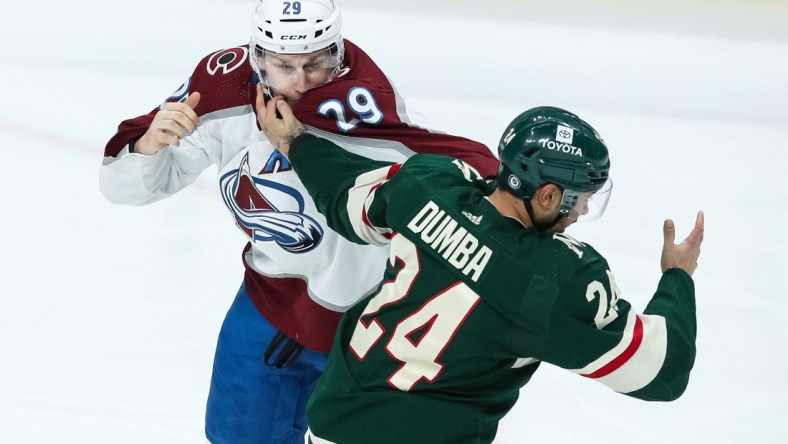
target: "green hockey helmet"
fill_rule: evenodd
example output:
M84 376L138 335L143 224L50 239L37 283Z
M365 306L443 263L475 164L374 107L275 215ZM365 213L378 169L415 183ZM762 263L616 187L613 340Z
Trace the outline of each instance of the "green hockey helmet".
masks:
M575 115L563 109L545 106L527 110L514 119L503 133L498 148L500 162L498 177L500 186L523 199L531 214L530 201L539 187L549 183L557 185L563 192L559 217L572 217L577 220L592 220L602 216L613 185L608 176L610 164L607 146L599 134L587 123Z

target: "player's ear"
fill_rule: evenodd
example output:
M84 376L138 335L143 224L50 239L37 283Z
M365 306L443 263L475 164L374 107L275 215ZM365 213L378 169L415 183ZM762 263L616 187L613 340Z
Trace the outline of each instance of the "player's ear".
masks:
M535 194L537 204L544 210L547 212L551 212L557 208L560 204L562 193L559 187L554 184L548 183L538 188Z

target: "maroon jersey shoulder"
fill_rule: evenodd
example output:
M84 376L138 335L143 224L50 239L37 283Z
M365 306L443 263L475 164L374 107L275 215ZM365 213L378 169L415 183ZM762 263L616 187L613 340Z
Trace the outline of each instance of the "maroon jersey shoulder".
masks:
M340 120L344 117L349 121L361 114L365 114L368 118L360 120L362 124L376 124L378 110L382 112L390 110L396 99L395 90L385 75L371 58L362 50L351 42L344 39L345 54L342 68L332 80L309 91L293 108L294 114L302 123L332 132L340 131L351 132L335 125L331 116L338 116ZM390 119L385 126L402 123L399 119L394 120Z
M473 140L440 132L433 132L410 123L406 110L404 99L397 94L396 89L370 56L350 41L345 40L345 64L336 77L324 84L309 91L294 107L294 114L303 123L321 130L353 137L388 140L401 143L414 152L439 154L460 158L476 168L486 177L492 177L497 173L498 161L487 146Z
M248 45L244 45L214 52L201 60L195 69L187 83L186 87L179 90L180 95L171 97L166 101L176 101L183 100L190 93L199 92L201 96L200 102L195 108L195 112L201 116L212 112L239 106L253 105L255 86L252 81L252 71L249 61L249 52Z
M224 109L247 105L253 105L256 91L252 81L252 71L249 61L248 44L216 51L204 57L197 65L188 79L167 98L147 114L122 121L116 133L108 142L105 148L104 156L116 156L129 142L142 136L150 126L155 115L164 103L183 101L193 92L200 92L201 98L194 111L200 116Z

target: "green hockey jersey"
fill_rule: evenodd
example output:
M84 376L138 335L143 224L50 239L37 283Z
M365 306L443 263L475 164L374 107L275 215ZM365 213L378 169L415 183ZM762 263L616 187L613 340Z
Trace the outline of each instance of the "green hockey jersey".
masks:
M460 160L436 155L415 155L402 165L385 164L354 155L325 140L306 135L295 139L290 154L291 163L332 228L354 242L390 246L390 257L377 292L348 311L341 322L327 366L308 405L308 419L313 443L489 443L494 439L499 421L516 402L520 388L527 383L542 361L602 383L620 393L647 400L672 400L683 394L694 361L696 328L693 280L680 268L666 271L644 313L636 313L621 295L606 260L590 246L563 234L546 234L500 214L487 198L495 186L484 181L474 169Z

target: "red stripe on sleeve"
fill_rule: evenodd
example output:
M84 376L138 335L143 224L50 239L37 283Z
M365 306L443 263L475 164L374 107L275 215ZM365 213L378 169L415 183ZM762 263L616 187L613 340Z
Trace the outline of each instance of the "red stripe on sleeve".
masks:
M403 164L398 163L391 166L388 171L386 177L385 181L377 184L372 187L369 192L367 196L368 197L375 192L375 190L379 187L386 181L390 179L398 172L402 165ZM378 229L370 223L367 216L366 211L366 204L362 208L362 222L367 226L376 231ZM392 236L387 233L378 233L385 238L390 240Z
M369 222L366 212L366 205L363 205L361 210L362 214L361 213L363 223L372 229L376 231L377 231L373 225ZM378 183L371 188L367 196L369 197L378 187L380 187L381 183Z
M606 376L618 369L628 361L636 352L643 340L643 325L639 316L636 316L636 322L634 328L632 340L627 348L617 357L593 373L581 375L590 378L598 378Z

